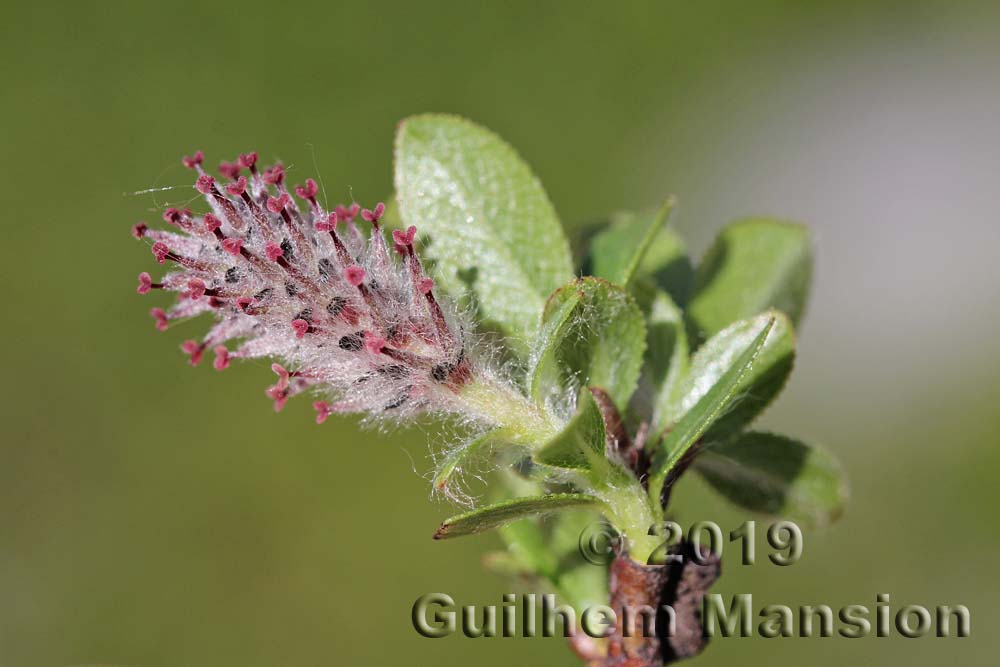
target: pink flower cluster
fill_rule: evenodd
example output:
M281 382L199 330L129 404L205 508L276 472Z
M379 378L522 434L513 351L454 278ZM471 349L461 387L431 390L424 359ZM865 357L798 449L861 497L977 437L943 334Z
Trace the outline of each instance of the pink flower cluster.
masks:
M175 321L209 313L217 320L201 341L188 340L181 347L195 366L209 349L214 353L214 368L224 370L233 359L268 357L282 361L271 366L279 379L267 391L279 411L290 397L312 387L324 396L314 403L318 423L334 412L403 413L457 409L454 395L475 372L462 326L442 308L414 248L415 228L392 231L392 250L387 245L380 224L386 208L380 203L370 210L354 204L328 211L317 201L318 185L310 178L289 193L282 164L258 170L256 153L242 154L236 162L220 164L221 183L202 169L203 155L200 151L182 161L198 174L195 186L212 209L200 216L187 209L169 208L162 214L171 231L152 229L140 222L131 229L135 238L149 242L155 260L171 268L158 283L146 272L139 274L138 293L159 289L177 292L177 302L167 310L152 308L157 328L164 331Z

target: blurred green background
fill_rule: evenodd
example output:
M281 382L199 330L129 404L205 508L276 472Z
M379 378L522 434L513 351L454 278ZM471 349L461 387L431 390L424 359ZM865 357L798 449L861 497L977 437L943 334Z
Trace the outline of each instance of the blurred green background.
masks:
M135 275L154 266L147 248L129 237L129 226L193 195L179 156L202 147L211 165L249 148L291 164L293 181L319 172L332 199L372 202L391 193L391 141L397 120L430 109L463 114L501 133L535 167L567 225L620 208L648 206L675 192L681 201L677 224L698 255L721 224L740 215L767 214L807 221L816 232L817 272L795 376L763 425L825 444L845 461L854 491L846 516L830 530L807 532L805 558L792 568L728 566L718 592L754 592L755 604L873 604L877 592L891 593L894 605L963 603L972 609L972 639L719 639L691 665L996 664L999 535L997 519L1000 281L996 195L1000 164L1000 12L996 3L938 2L483 2L304 2L281 4L248 1L229 5L185 2L15 3L0 27L4 309L0 465L0 666L112 665L576 665L559 639L423 639L411 629L409 608L419 594L441 591L462 603L497 604L506 584L480 570L480 557L499 543L493 535L437 544L429 536L450 508L427 501L427 434L360 431L346 418L315 427L308 400L296 400L276 416L262 390L273 379L265 365L239 365L223 374L187 366L177 344L205 330L198 321L158 335L146 313L159 299L134 294ZM683 516L735 528L743 519L690 480L681 494Z

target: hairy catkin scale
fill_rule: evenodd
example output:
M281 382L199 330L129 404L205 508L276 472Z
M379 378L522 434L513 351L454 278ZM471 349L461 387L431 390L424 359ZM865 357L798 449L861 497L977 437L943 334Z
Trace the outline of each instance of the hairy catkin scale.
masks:
M178 320L209 313L217 320L201 341L187 340L181 347L195 366L208 350L215 354L214 367L223 371L233 359L273 358L278 381L266 391L279 411L292 395L310 389L321 392L325 399L314 402L318 424L336 412L358 412L372 415L403 416L427 411L461 413L466 407L459 398L463 385L491 374L473 360L464 328L442 308L414 250L415 227L392 233L393 249L388 248L379 223L386 207L380 203L369 211L354 204L328 212L317 202L317 184L311 179L294 188L295 198L287 191L282 164L258 171L256 153L242 154L236 162L220 164L219 171L228 181L222 184L202 169L203 153L184 158L184 165L197 172L196 187L212 210L200 216L187 209L168 208L162 216L172 231L155 230L140 222L131 229L134 237L151 242L154 259L173 268L157 283L145 272L139 275L138 293L159 289L177 292L177 301L169 310L151 309L158 329L164 330ZM367 236L358 226L371 227Z

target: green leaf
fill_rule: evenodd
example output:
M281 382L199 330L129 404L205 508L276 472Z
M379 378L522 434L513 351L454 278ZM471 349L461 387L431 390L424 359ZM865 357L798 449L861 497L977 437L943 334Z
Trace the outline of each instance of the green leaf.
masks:
M682 311L664 291L657 289L652 294L646 316L647 346L640 385L644 388L635 395L652 403L636 406L641 414L657 417L664 411L659 406L671 406L679 400L679 392L687 375L689 363L689 351ZM653 433L660 431L665 424L653 421Z
M582 230L574 230L575 235L580 237L579 243L588 245L587 254L582 267L583 273L604 277L614 282L626 282L637 299L643 292L650 293L657 287L668 293L675 303L681 306L687 303L694 280L694 272L684 241L672 230L665 226L674 205L672 198L658 211L638 213L626 212L613 216L609 225L592 232L594 224Z
M663 428L676 421L696 405L709 388L724 374L765 326L773 320L773 328L751 369L742 377L735 391L736 399L716 421L705 436L705 440L722 440L743 428L759 415L779 393L791 372L795 354L795 337L793 327L787 316L778 311L769 311L756 317L734 323L714 336L695 353L686 376L667 401L659 406L654 423L657 428Z
M498 528L503 541L508 545L508 552L521 564L523 569L534 575L553 581L557 576L558 560L548 547L545 534L536 519L528 518L511 522Z
M547 536L540 525L537 517L530 517L506 524L498 528L498 533L508 548L508 555L519 563L524 573L550 580L555 577L558 567L558 559L549 548ZM488 496L491 503L497 503L514 500L520 497L538 496L544 494L544 486L541 482L525 478L511 467L501 466L494 473L494 478L488 486ZM561 513L552 519L560 518Z
M684 242L672 229L665 228L656 236L644 255L637 272L637 279L659 288L668 293L677 305L682 307L688 302L694 282L694 270Z
M436 262L435 277L442 288L460 300L470 301L477 307L481 320L507 334L523 350L537 329L546 296L573 276L568 243L552 206L537 178L509 145L493 133L461 118L442 115L423 115L409 118L400 124L396 139L395 186L402 220L431 236L422 251Z
M671 197L655 212L625 213L616 216L612 224L592 238L590 249L590 270L594 276L605 278L613 283L626 286L631 282L651 245L663 228L676 202Z
M504 553L491 555L488 565L497 573L509 576L536 577L542 580L564 600L579 608L607 601L607 570L584 559L580 549L581 533L603 522L598 512L570 509L546 518L541 522L536 518L523 519L503 526L497 529L509 549Z
M453 517L444 521L434 534L434 539L444 539L483 532L526 517L539 515L569 508L603 507L603 503L598 499L590 495L565 493L521 498L505 501L473 510Z
M729 407L740 384L759 354L774 324L774 318L770 318L738 356L727 365L718 380L710 384L710 380L705 381L705 390L697 401L672 428L655 454L650 470L649 495L657 503L668 473L682 458L688 450L708 429L719 415Z
M515 554L509 551L494 551L483 555L482 562L484 569L496 575L509 578L515 578L522 577L533 578L541 576L523 561Z
M593 563L585 559L581 551L581 535L599 525L605 525L599 512L580 510L573 510L560 513L546 521L549 532L548 546L550 551L558 560L559 565L553 585L560 594L576 608L583 609L593 605L606 603L608 596L608 577L607 568Z
M731 224L721 231L698 268L694 296L686 311L699 340L707 339L733 322L756 315L770 307L787 313L793 324L797 324L805 308L812 272L812 259L808 228L801 225L765 219L749 219Z
M599 407L588 389L584 388L579 391L576 414L558 435L533 454L533 459L540 464L563 469L580 471L590 476L603 474L607 470L605 424Z
M453 475L461 469L463 465L484 454L484 452L505 438L507 434L506 429L496 429L478 437L467 443L449 452L439 467L432 483L433 488L438 491L444 490Z
M489 565L496 571L509 575L536 577L548 583L550 588L575 606L593 605L607 599L607 568L597 567L583 558L579 547L581 532L601 521L601 514L592 510L566 510L540 520L536 517L519 520L500 527L498 533L507 546L507 552L491 556ZM497 501L511 498L508 493L522 496L541 494L542 484L522 478L509 469L503 468L497 471L496 484L490 483L490 494Z
M641 368L645 342L645 325L642 313L631 296L623 288L598 278L586 277L574 281L556 291L547 302L530 373L532 397L541 405L562 401L581 386L596 386L606 390L621 410L635 389Z
M781 516L819 526L836 520L841 514L848 495L846 479L840 466L834 458L824 450L787 437L767 433L747 432L727 442L711 445L701 452L695 462L695 468L708 483L733 503L752 511Z

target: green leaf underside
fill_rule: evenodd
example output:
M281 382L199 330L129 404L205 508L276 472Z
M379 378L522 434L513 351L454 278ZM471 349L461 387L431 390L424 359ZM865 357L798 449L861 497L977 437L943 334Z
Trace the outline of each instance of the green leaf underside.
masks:
M402 221L431 236L423 252L436 263L435 279L451 296L474 304L481 319L505 333L523 351L537 328L547 295L573 277L569 246L555 212L537 177L508 144L488 130L455 116L426 115L409 118L400 125L396 139L395 183Z
M673 427L665 437L655 456L651 467L649 487L650 496L657 504L667 475L694 443L705 433L722 411L728 407L741 381L745 376L759 354L774 324L775 319L771 318L723 373L703 394L697 402Z
M619 285L628 285L632 280L651 245L663 228L676 202L671 197L657 211L636 213L622 213L615 217L613 224L592 238L590 252L591 256L590 269L594 276L601 277Z
M600 500L590 495L566 493L519 498L498 503L466 512L444 521L434 534L434 539L442 539L474 534L486 531L520 519L570 508L599 508L604 506Z
M813 525L823 525L837 519L842 512L848 493L843 471L835 459L824 450L787 437L766 433L748 432L726 442L711 445L699 454L694 467L708 483L731 502L748 510L805 521Z
M605 452L605 424L599 407L588 389L584 388L580 391L575 415L557 436L532 455L533 459L543 465L598 475L606 471L608 465Z
M481 456L492 446L503 441L508 433L506 429L496 429L479 436L466 444L449 452L439 467L432 483L433 489L440 490L445 489L453 475L460 470L464 465Z
M812 259L808 228L801 225L765 219L750 219L734 223L721 230L698 268L695 283L695 294L686 311L700 340L707 339L734 321L750 317L770 308L786 313L793 324L797 324L805 308L812 272Z
M705 394L726 372L765 326L773 320L773 328L753 365L741 379L735 391L736 400L717 419L705 436L705 440L722 440L745 427L756 418L779 393L791 372L795 355L795 337L793 327L787 316L778 311L769 311L755 317L737 322L717 334L698 349L691 359L687 372L670 394L662 396L665 400L656 405L654 426L658 430L675 423L697 404Z
M532 397L542 406L553 400L565 400L566 394L583 386L597 386L606 391L622 409L635 389L641 368L645 342L645 327L643 315L630 295L623 288L598 278L586 277L574 281L556 291L547 302L530 377Z

